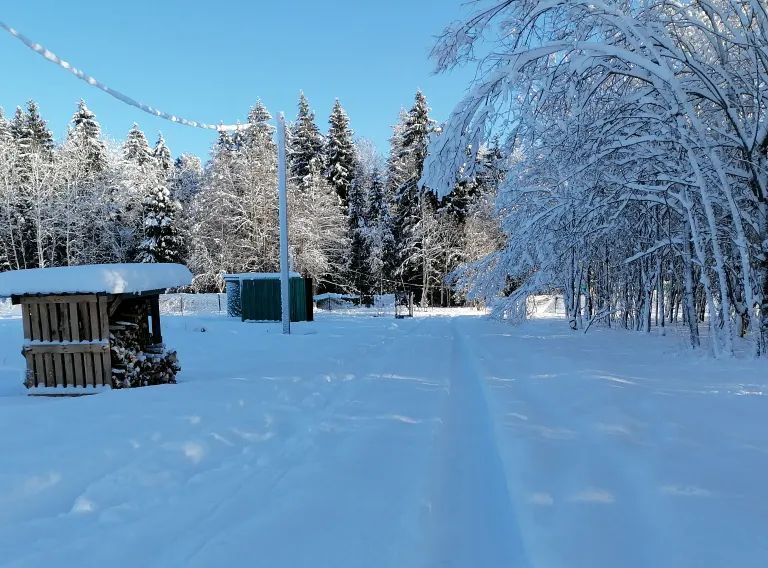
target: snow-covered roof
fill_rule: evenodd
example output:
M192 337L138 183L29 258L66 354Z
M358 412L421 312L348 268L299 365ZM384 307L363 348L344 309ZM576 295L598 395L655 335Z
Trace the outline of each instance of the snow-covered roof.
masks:
M359 298L358 296L354 295L335 293L323 293L313 297L314 301L318 301L334 299L341 300L355 300Z
M279 273L242 273L238 274L227 274L222 277L226 281L242 280L245 279L250 280L273 279L279 279L282 275ZM299 278L302 276L297 272L290 272L289 274L290 278Z
M147 264L104 264L19 270L0 273L0 296L47 294L106 293L111 294L136 293L188 285L192 279L192 275L186 266L179 264Z

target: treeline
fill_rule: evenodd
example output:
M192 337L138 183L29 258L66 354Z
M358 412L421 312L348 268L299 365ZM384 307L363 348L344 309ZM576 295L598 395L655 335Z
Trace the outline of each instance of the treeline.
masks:
M80 101L64 140L56 144L34 101L9 119L0 114L0 263L2 270L95 263L132 262L186 262L195 273L195 291L221 290L223 286L222 274L255 271L278 271L277 154L270 114L260 101L250 110L246 125L231 133L221 131L205 164L190 154L174 158L161 135L153 147L135 124L121 144L104 141L94 114ZM355 138L346 112L337 100L331 112L326 135L320 131L306 97L301 94L296 119L290 124L288 137L289 197L291 268L313 278L319 290L369 294L411 288L424 304L460 302L445 285L445 277L463 262L476 260L499 248L501 240L492 205L499 182L505 174L505 160L498 146L485 146L477 156L473 176L457 175L454 189L441 201L419 183L429 143L438 130L422 93L417 93L413 106L402 113L393 130L388 158L383 159L368 140Z
M29 102L25 110L19 109L9 121L0 112L0 266L3 270L133 260L148 262L178 261L182 256L183 245L177 222L179 207L171 196L171 188L182 185L188 168L200 172L199 161L182 156L174 163L161 135L152 149L137 126L130 131L122 148L114 147L101 139L100 127L93 114L81 100L73 117L64 142L56 145L34 102Z
M639 3L609 2L520 0L493 3L472 18L448 28L433 53L441 70L466 62L482 70L433 148L434 161L425 180L445 193L452 190L452 175L464 163L466 150L491 133L503 136L503 149L514 156L514 166L500 194L498 208L506 239L504 248L462 271L461 282L472 294L496 301L499 313L511 316L524 312L527 295L552 289L563 292L571 328L581 329L593 322L644 331L673 322L686 323L692 347L700 346L700 323L707 323L714 353L732 354L738 335L750 341L756 354L768 350L768 74L768 11L759 0L703 0ZM518 287L509 294L510 282Z

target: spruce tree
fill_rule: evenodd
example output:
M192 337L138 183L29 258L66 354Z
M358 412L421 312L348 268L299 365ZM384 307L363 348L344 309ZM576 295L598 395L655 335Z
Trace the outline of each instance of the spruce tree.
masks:
M20 147L24 141L28 141L30 137L27 132L26 123L24 112L20 107L16 107L15 113L13 118L9 124L11 135L12 133L13 138Z
M434 129L434 123L429 116L429 108L425 97L421 91L416 92L414 105L407 114L402 134L402 149L403 155L408 157L414 169L416 181L421 177L430 137Z
M239 121L236 124L237 127L234 132L230 135L231 145L233 150L237 151L243 148L246 143L247 134L246 133L247 128L244 128Z
M53 136L47 127L47 123L41 118L36 101L29 100L26 112L18 107L10 124L10 130L18 148L21 162L18 166L24 171L28 170L30 156L34 153L46 160L53 159Z
M218 152L230 152L235 149L235 145L233 141L233 138L227 131L219 130L217 140L212 151L215 155Z
M248 116L248 121L249 127L244 131L245 145L250 148L257 148L274 146L273 139L273 128L269 123L272 119L272 117L263 103L259 99L256 104L251 109Z
M342 205L347 208L349 202L349 193L354 179L356 163L355 150L353 139L353 133L349 125L349 118L337 98L329 120L329 128L326 146L327 174L328 181L336 192Z
M153 158L162 176L166 178L170 175L173 164L171 153L165 142L164 138L161 133L159 135L152 153Z
M4 110L0 106L0 144L9 143L13 142L13 136L11 130L11 125L9 121L5 118Z
M397 156L390 156L390 169L398 175L399 187L393 188L395 195L394 235L397 246L397 273L404 283L415 287L423 286L425 266L420 232L428 226L425 217L434 214L437 204L433 193L419 186L430 137L434 129L434 123L429 117L429 109L423 93L417 91L413 106L403 118L396 140L398 147L392 147Z
M35 152L39 152L42 156L48 159L52 158L54 145L53 136L47 126L47 122L40 116L38 104L31 99L27 104L27 111L25 117L25 122L26 132L29 137L30 143L30 149Z
M441 210L455 215L459 223L463 224L474 204L481 194L495 193L496 189L506 173L503 163L504 157L498 146L498 141L493 141L489 144L485 144L478 149L473 167L467 169L472 173L459 178L454 189L441 202Z
M123 155L126 160L132 161L141 166L147 163L150 159L152 155L146 138L144 134L135 122L128 134L125 142L123 146Z
M366 176L359 170L349 188L347 213L349 228L350 247L348 260L349 280L360 294L364 296L370 294L371 288L370 272L368 268L369 252L368 243L366 237L367 230L366 207Z
M170 192L163 182L159 179L150 185L149 191L143 202L144 224L144 238L139 247L138 261L146 263L172 263L181 261L183 244L179 234L176 219L179 208L178 204L172 199Z
M315 115L310 109L308 101L302 92L299 101L297 119L290 129L288 153L290 173L292 181L302 190L306 189L309 183L309 178L314 172L323 170L324 158L323 153L324 143L323 138L315 122Z
M95 116L87 107L82 99L78 103L78 108L72 118L72 126L69 131L68 140L79 150L85 172L92 174L101 173L106 167L106 146L100 138L100 124L95 120Z
M371 273L374 287L380 292L391 288L384 283L393 275L396 264L395 247L394 238L392 232L392 219L390 207L385 190L385 185L379 170L376 167L372 173L367 195L367 211L365 215L367 224L366 231L366 237L368 252L368 267Z

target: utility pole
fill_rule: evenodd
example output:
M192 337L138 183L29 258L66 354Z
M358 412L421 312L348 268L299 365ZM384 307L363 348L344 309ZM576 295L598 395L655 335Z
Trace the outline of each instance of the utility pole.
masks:
M289 268L287 192L286 155L286 129L284 116L282 112L278 114L277 123L278 176L279 210L280 250L281 313L283 330L283 334L290 334L290 291Z

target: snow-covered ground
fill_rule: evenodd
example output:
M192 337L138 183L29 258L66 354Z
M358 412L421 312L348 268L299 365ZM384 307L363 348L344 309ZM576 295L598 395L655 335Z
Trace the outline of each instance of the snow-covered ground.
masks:
M111 566L440 567L765 567L768 561L768 370L764 360L721 361L690 356L679 339L597 329L587 334L569 332L563 321L550 317L515 327L489 320L475 310L420 312L414 320L370 316L371 311L320 313L315 323L293 324L294 336L282 337L278 324L244 324L219 315L167 316L164 321L166 341L178 350L183 369L179 384L60 399L26 397L22 386L21 323L10 311L0 318L0 566Z

